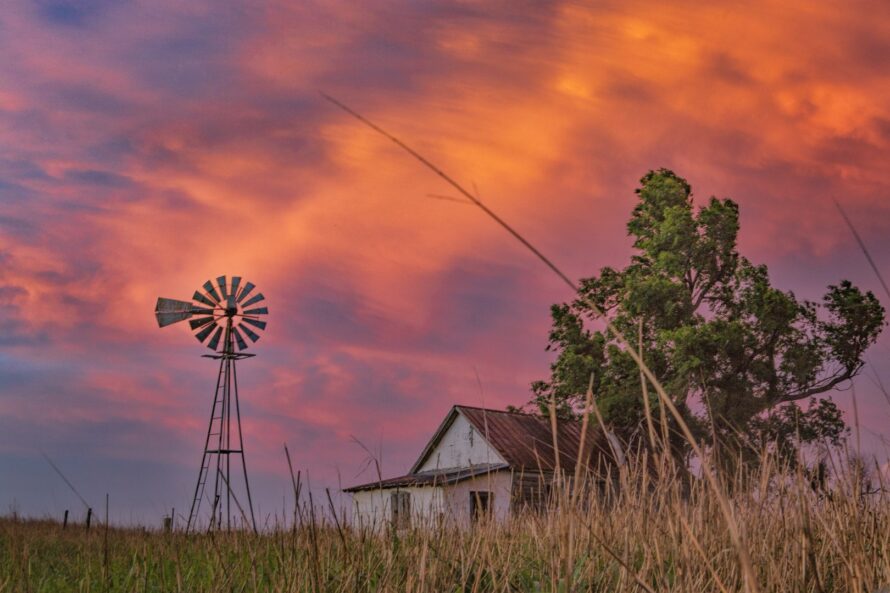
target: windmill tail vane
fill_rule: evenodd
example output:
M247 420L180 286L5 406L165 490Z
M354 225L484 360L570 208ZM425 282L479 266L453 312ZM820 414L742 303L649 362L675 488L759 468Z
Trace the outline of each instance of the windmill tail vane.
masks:
M215 353L206 357L220 360L220 365L202 459L186 531L197 528L207 483L212 481L213 488L208 530L232 527L233 507L247 520L233 488L231 467L232 457L240 457L243 474L243 480L252 528L257 531L248 479L241 424L241 418L235 362L255 355L243 351L258 341L267 324L263 319L268 313L264 295L254 291L256 287L252 282L242 283L242 277L219 276L214 283L208 280L193 295L191 301L159 297L154 312L160 328L187 320L196 338Z

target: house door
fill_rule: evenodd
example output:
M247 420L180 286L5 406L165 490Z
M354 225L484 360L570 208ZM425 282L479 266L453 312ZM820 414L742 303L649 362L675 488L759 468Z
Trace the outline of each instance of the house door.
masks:
M471 518L473 522L486 518L491 516L493 493L486 491L470 491L470 502Z
M410 526L411 514L410 493L397 491L391 494L391 517L393 527L397 529L405 528Z

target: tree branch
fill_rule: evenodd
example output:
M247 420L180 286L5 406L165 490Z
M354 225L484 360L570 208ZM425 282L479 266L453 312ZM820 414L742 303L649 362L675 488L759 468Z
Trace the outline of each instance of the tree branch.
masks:
M862 366L861 364L854 367L848 368L839 374L835 374L832 378L826 380L820 384L811 387L802 391L787 394L780 398L774 405L802 400L831 390L840 384L853 378Z

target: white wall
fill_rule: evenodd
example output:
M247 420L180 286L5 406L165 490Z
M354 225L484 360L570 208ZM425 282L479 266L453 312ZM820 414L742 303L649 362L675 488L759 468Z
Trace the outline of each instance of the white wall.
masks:
M498 464L505 463L498 453L485 441L484 434L480 434L459 411L457 416L440 440L439 444L430 454L421 466L419 471L468 467L481 464Z
M410 494L411 501L412 524L432 523L438 520L444 511L442 487L434 486L426 487L413 487L367 490L352 493L353 522L355 526L362 526L376 528L388 526L391 520L391 495L395 492L405 492Z
M486 491L491 493L494 518L499 521L507 519L510 515L512 488L512 475L510 471L505 470L482 475L456 483L445 488L444 493L444 505L448 519L463 527L471 526L471 500L470 493L476 491Z
M411 499L412 522L433 524L441 518L465 527L471 524L471 503L470 492L477 491L491 492L494 516L500 521L509 517L510 511L512 477L508 470L486 474L448 486L438 486L395 488L360 491L352 493L353 524L377 528L388 526L391 520L391 494L398 491L410 493ZM436 446L419 468L418 472L471 467L486 464L505 464L504 460L487 442L482 434L459 412Z
M490 493L494 518L500 521L510 517L512 473L505 470L482 475L447 486L394 488L361 491L352 493L353 524L358 527L368 527L377 529L389 526L391 519L391 495L396 491L409 493L411 497L412 525L434 525L442 519L462 527L471 526L471 492L482 491Z

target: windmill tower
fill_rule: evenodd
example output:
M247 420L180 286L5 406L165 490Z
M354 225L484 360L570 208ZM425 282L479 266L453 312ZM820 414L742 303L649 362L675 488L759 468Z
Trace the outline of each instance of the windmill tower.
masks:
M231 529L234 513L236 524L239 516L246 522L248 518L243 503L247 503L252 529L257 531L249 485L242 432L236 369L236 362L256 355L243 352L249 347L244 337L255 343L260 337L257 332L265 329L267 323L261 319L269 313L262 293L252 294L256 286L249 282L241 285L241 277L234 276L229 283L225 275L216 279L216 286L208 280L200 290L195 291L191 301L158 298L155 313L160 328L188 319L197 340L215 352L204 357L219 360L219 370L201 464L188 519L187 532L197 526L202 504L205 500L210 507L208 530L225 528ZM236 465L233 475L239 474L238 457L243 473L243 483L246 499L239 499L232 480L232 460L234 456ZM213 490L208 492L207 483L213 483Z

